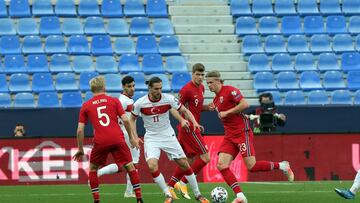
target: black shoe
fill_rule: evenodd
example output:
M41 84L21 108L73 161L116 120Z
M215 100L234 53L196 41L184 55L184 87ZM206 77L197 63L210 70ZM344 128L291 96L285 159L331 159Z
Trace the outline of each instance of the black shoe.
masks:
M137 199L137 203L143 203L143 202L142 198L138 198L140 199Z
M100 203L100 200L94 200L94 203Z

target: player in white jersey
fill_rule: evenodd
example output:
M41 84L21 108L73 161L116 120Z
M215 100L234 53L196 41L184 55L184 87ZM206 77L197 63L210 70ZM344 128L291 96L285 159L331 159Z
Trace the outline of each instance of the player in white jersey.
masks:
M148 95L142 97L135 102L131 117L131 121L133 126L138 116L142 116L146 132L144 138L144 146L145 158L151 173L154 180L160 187L166 195L165 203L173 202L173 197L165 181L163 176L158 169L158 162L161 151L165 152L170 160L174 160L181 169L184 170L185 176L189 182L197 200L203 203L208 203L209 201L200 194L196 178L176 137L173 129L170 124L169 113L170 109L175 109L180 112L174 111L172 112L179 121L182 127L189 128L189 122L180 116L179 112L183 113L193 123L194 129L198 129L202 130L202 128L197 122L191 112L187 109L172 95L162 93L162 80L157 77L153 77L147 82L149 90Z
M130 117L134 102L132 98L134 94L135 90L135 82L133 77L129 76L125 76L122 80L123 93L120 95L119 99L122 106L125 111L127 116L130 118ZM135 168L139 162L140 154L140 150L136 148L132 148L129 139L129 135L127 134L124 126L119 119L119 123L121 128L124 133L125 140L130 149L130 150ZM119 171L118 165L114 163L104 167L99 170L98 171L98 176L101 176L107 174L111 174L118 173ZM125 198L132 197L136 197L133 190L132 184L131 184L129 175L127 173L126 178L127 182L127 186L124 195Z

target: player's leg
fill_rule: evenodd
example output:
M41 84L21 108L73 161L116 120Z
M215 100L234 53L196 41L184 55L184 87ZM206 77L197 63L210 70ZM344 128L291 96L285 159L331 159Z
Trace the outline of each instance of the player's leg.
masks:
M95 144L91 152L90 159L89 181L89 185L93 196L94 202L95 203L99 203L100 201L99 188L99 182L98 178L97 171L100 165L104 165L108 154L109 152L107 147L96 145Z
M360 187L360 171L359 169L354 180L352 187L349 189L339 189L335 188L335 192L341 196L342 197L346 199L353 199L355 198L355 194L359 191Z
M120 171L117 165L118 164L113 163L114 164L110 164L103 167L98 170L98 177L109 174L114 174L120 172L121 172L121 168Z
M140 177L137 170L136 169L133 163L128 163L130 164L125 165L125 168L127 172L128 177L129 175L130 182L132 186L133 190L135 193L136 199L137 197L137 202L140 203L140 202L142 203L142 195L140 183Z
M126 175L126 180L127 184L126 185L126 189L124 195L125 198L134 197L135 197L135 193L134 195L133 190L132 184L130 180L130 177L127 173ZM139 162L140 154L140 150L135 148L130 148L130 150L133 162L136 169L137 171L137 165Z

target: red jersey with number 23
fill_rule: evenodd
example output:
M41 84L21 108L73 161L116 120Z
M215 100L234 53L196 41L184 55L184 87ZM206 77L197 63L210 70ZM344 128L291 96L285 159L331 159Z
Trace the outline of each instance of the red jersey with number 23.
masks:
M94 144L105 145L110 145L115 143L124 142L124 135L118 123L118 116L122 116L125 113L119 100L116 98L111 97L104 94L95 96L84 103L80 111L79 118L79 122L87 124L89 119L94 129Z

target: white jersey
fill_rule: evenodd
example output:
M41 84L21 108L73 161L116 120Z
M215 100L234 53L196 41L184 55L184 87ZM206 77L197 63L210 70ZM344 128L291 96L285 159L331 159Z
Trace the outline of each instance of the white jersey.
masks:
M171 126L169 116L169 111L171 108L180 109L182 105L173 95L162 93L160 100L156 101L151 101L148 95L143 96L134 103L134 107L132 113L135 117L140 115L143 119L146 132L145 135L145 139L164 140L164 136L165 137L175 136L175 132Z
M122 105L122 106L125 111L128 118L130 118L132 109L133 109L134 101L133 99L123 94L122 93L119 97L119 100ZM124 134L126 139L129 140L128 135L126 130L125 127L121 121L120 119L119 121L120 127Z

